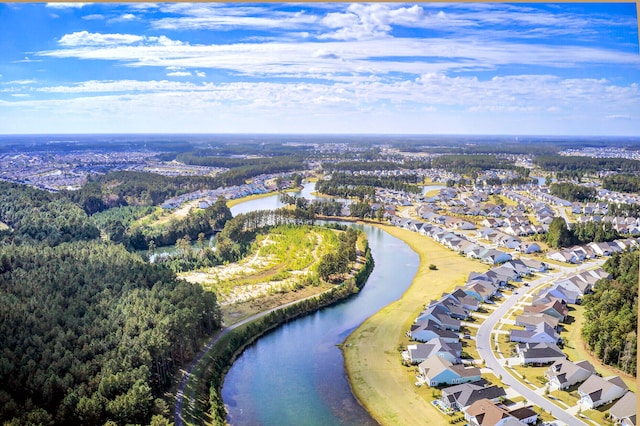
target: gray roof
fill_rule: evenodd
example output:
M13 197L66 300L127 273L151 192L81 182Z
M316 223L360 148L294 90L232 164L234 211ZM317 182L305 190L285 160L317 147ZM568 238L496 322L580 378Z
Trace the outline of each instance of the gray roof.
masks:
M637 415L636 394L630 391L629 391L619 400L610 408L610 414L617 419L621 419Z
M560 356L565 357L564 353L554 344L548 343L526 343L520 344L518 346L519 351L525 353L525 358L551 358Z
M485 387L477 386L470 386L464 387L453 393L453 395L460 407L467 407L474 403L474 402L484 398L492 400L506 396L506 393L504 389L495 385Z

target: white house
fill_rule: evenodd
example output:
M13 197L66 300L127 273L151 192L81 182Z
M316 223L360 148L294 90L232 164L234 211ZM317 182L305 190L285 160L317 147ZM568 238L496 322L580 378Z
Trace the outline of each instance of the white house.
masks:
M623 396L628 391L628 387L619 376L612 376L605 378L596 375L592 375L577 389L580 396L580 404L590 409L609 403Z

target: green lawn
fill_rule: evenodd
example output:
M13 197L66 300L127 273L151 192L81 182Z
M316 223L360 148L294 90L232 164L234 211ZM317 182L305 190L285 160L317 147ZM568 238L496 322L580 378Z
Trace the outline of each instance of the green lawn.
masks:
M576 396L574 392L558 390L549 391L549 395L546 396L553 401L557 399L569 407L575 406L579 400L579 397Z
M515 349L515 345L517 344L509 341L509 337L510 336L502 334L498 336L498 345L503 357L508 358L512 356L512 347L514 351Z
M516 377L522 381L523 374L526 378L527 384L531 384L536 387L544 387L546 384L546 379L544 379L544 375L548 367L548 366L537 367L529 366L524 366L518 365L514 366L513 370L517 372Z

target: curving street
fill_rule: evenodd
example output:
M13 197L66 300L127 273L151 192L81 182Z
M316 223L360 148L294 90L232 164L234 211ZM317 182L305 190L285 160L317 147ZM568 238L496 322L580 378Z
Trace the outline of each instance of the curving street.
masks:
M525 292L523 287L516 291L509 297L504 300L500 306L491 313L479 327L476 337L476 344L479 355L486 363L486 367L492 370L496 376L502 376L502 382L524 397L530 403L540 407L549 412L557 419L571 426L588 426L584 422L577 418L535 391L530 389L512 375L497 358L492 348L495 344L492 340L492 332L498 323L507 313L524 295L533 293L539 287L550 282L561 278L569 274L575 274L602 264L604 260L586 263L574 268L566 267L558 267L561 271L536 279L530 283L530 288Z

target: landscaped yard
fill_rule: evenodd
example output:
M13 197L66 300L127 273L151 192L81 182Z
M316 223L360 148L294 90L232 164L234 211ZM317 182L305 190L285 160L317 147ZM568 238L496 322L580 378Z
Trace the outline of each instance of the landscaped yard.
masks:
M515 343L509 341L509 336L501 333L498 337L498 346L503 357L508 358L514 356L512 352L513 347L515 351Z
M516 365L513 369L518 374L514 375L520 380L523 381L523 374L526 378L526 381L531 383L534 387L544 387L547 382L544 376L548 366L537 367Z
M574 390L564 391L566 390L551 390L547 396L550 400L558 400L562 402L569 407L575 406L579 400L579 398L576 394Z

